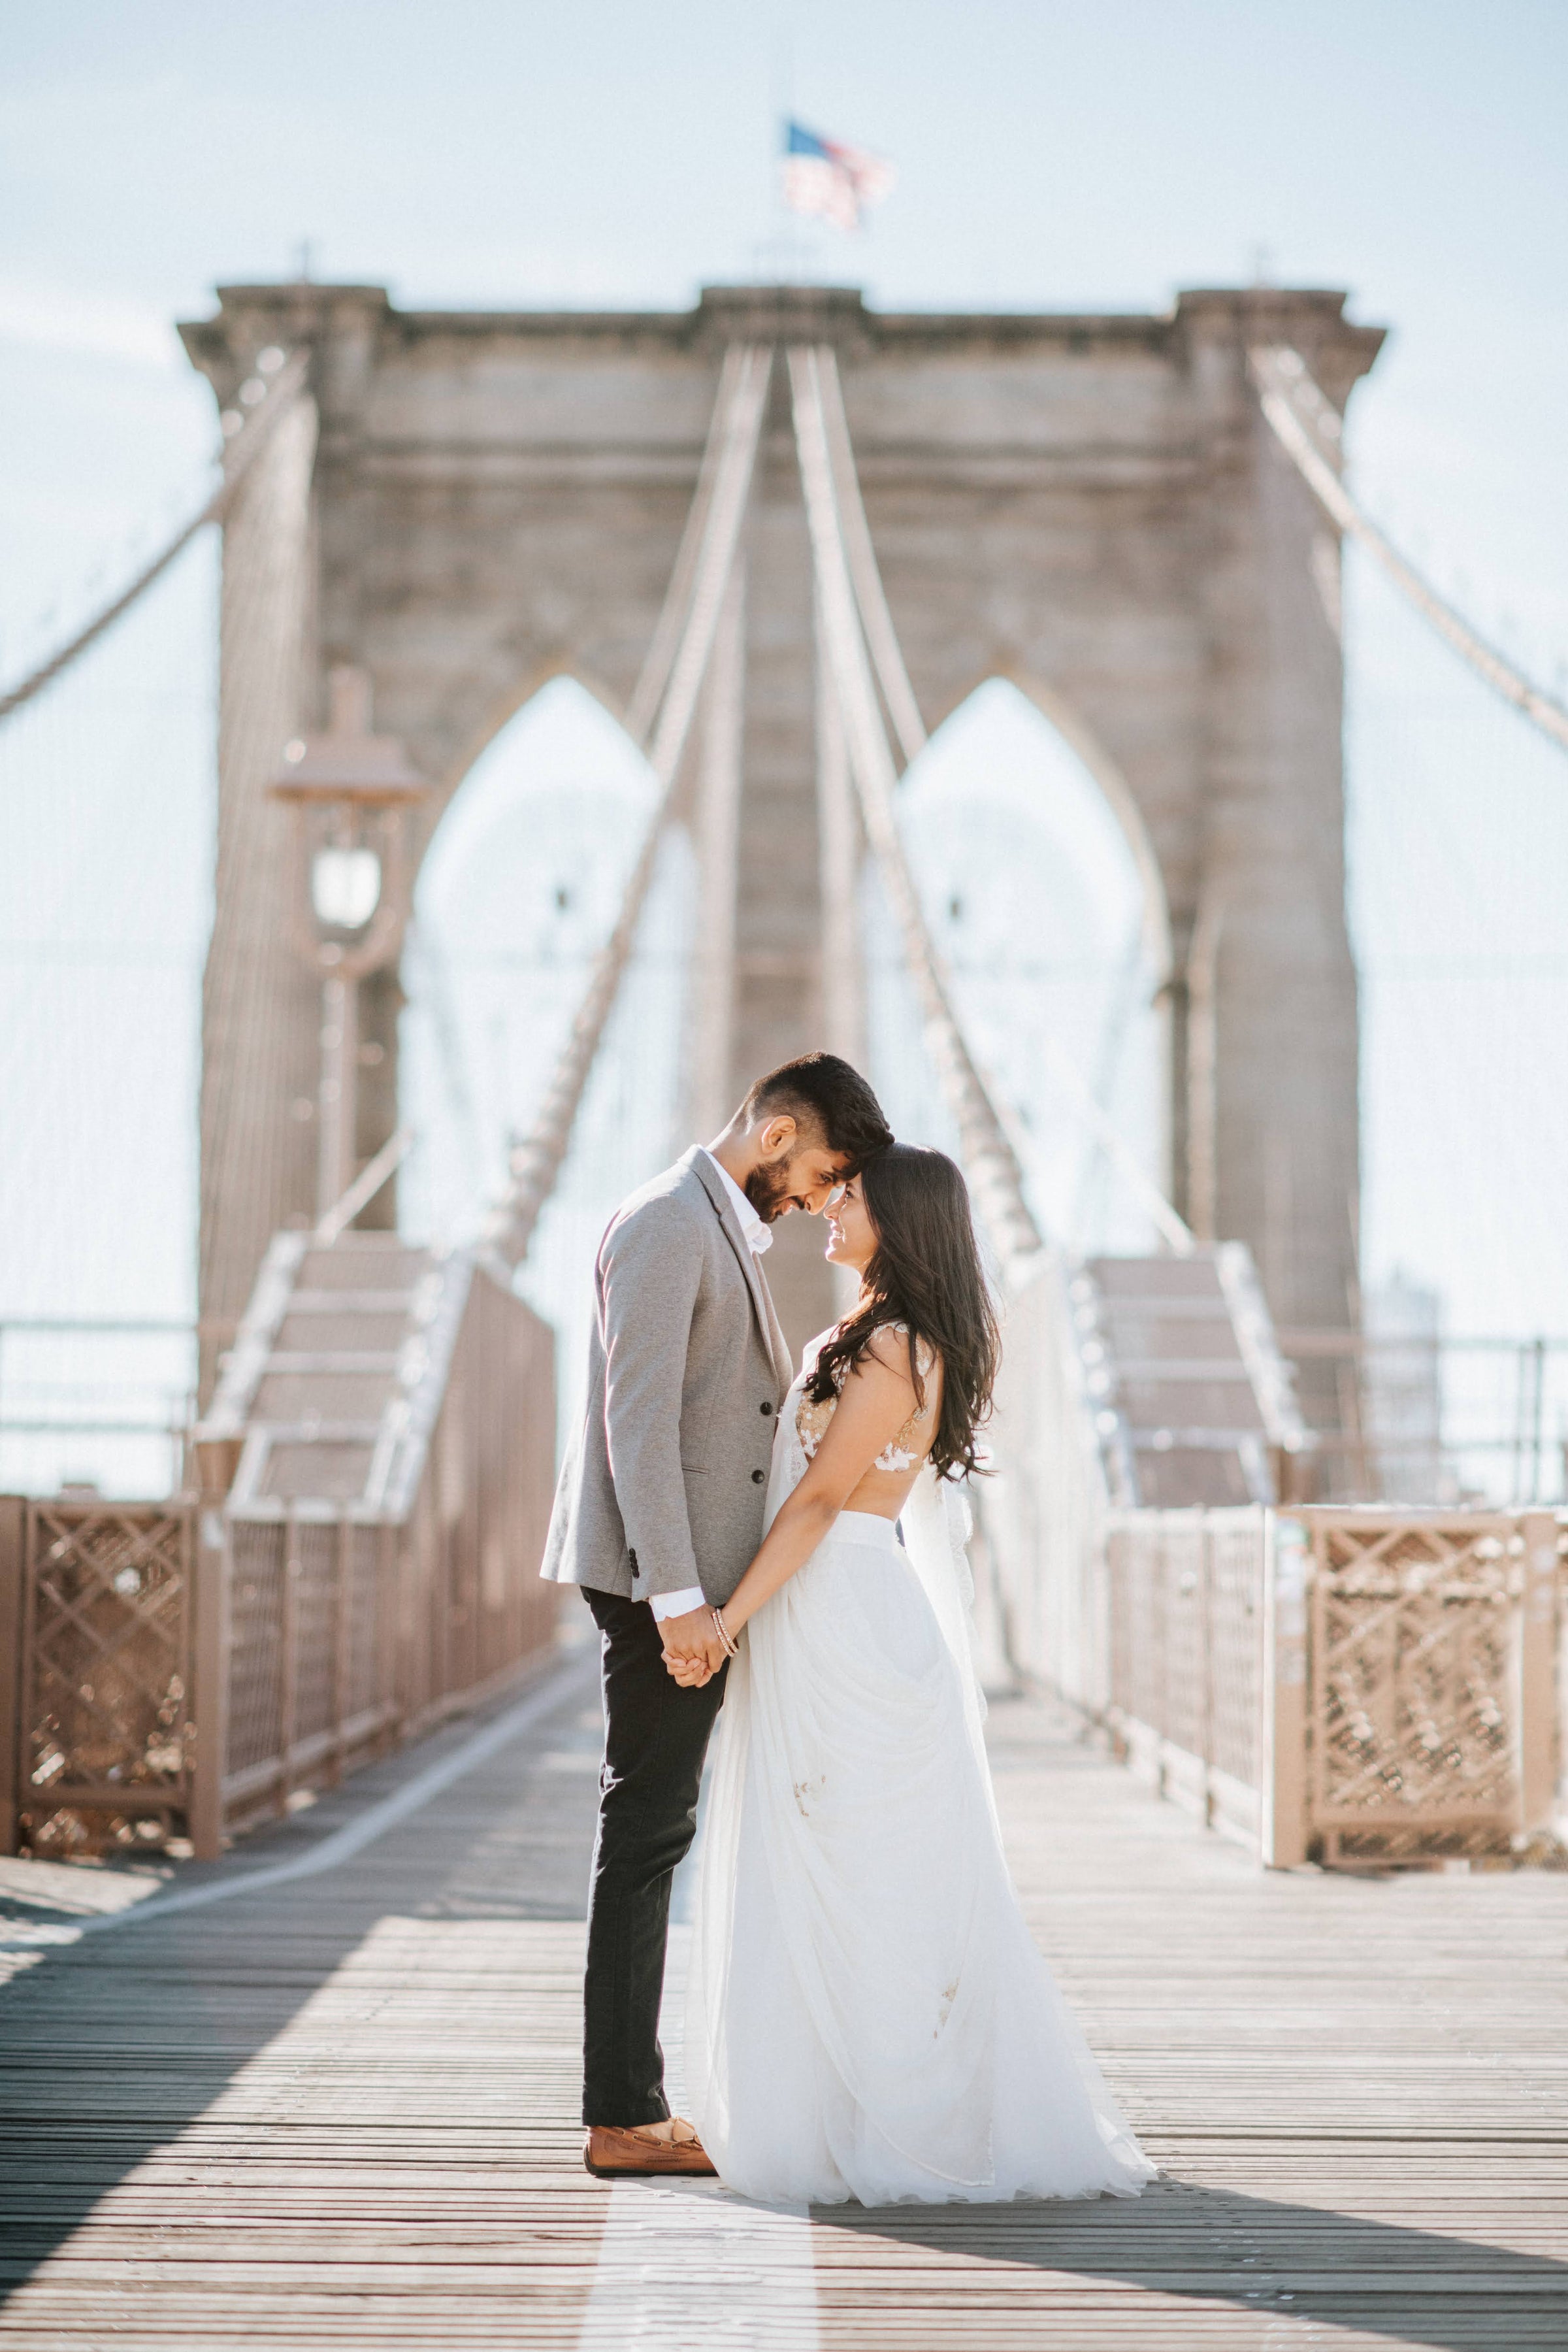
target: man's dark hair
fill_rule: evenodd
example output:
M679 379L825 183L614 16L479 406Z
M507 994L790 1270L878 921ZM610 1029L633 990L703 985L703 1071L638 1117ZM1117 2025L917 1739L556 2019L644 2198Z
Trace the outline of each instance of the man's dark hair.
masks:
M873 1089L857 1070L839 1055L816 1051L788 1063L755 1081L745 1100L741 1115L747 1120L787 1115L794 1117L807 1138L820 1134L831 1152L847 1156L852 1164L847 1173L856 1173L867 1160L888 1148L894 1139Z

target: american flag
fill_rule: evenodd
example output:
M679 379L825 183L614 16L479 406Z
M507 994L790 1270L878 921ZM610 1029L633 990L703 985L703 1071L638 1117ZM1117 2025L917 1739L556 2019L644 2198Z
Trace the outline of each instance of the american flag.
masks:
M895 174L890 163L864 151L825 138L792 120L784 124L784 192L787 204L797 213L822 215L848 232L860 227L862 210L884 198L894 184Z

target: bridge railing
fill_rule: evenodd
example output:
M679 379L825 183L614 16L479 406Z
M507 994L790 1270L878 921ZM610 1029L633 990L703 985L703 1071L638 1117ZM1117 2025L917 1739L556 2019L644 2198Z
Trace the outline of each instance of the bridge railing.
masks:
M1110 1700L1110 1621L1097 1545L1109 1504L1090 1399L1083 1387L1081 1354L1073 1343L1070 1265L1058 1253L1044 1250L1014 1264L1005 1295L1002 1365L989 1440L994 1475L982 1484L977 1496L995 1577L1006 1654L1015 1671L1057 1684L1092 1713L1099 1715Z
M553 1339L549 1327L481 1273L475 1278L423 1466L406 1508L382 1511L354 1502L255 1499L215 1506L190 1494L160 1502L56 1498L0 1498L0 1850L64 1855L171 1848L214 1857L228 1838L508 1685L549 1649L558 1596L538 1576L553 1484Z
M1266 1863L1370 1866L1511 1854L1559 1833L1563 1748L1564 1533L1552 1512L1451 1513L1374 1507L1249 1508L1109 1512L1086 1563L1092 1608L1110 1627L1105 1675L1067 1645L1045 1678L1113 1735L1130 1764L1172 1799L1254 1846Z
M1246 1507L1221 1509L1141 1510L1111 1515L1104 1528L1099 1561L1111 1630L1109 1692L1100 1714L1135 1770L1208 1822L1259 1844L1274 1778L1274 1759L1264 1735L1264 1654L1271 1532L1266 1510Z

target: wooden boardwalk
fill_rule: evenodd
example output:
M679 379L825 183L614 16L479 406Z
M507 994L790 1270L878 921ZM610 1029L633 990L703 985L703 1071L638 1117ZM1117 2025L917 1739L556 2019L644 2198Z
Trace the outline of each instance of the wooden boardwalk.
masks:
M1032 1921L1137 2127L1170 2177L1138 2203L760 2213L703 2185L593 2184L580 2168L575 2106L581 1895L595 1784L598 1714L580 1664L494 1730L490 1752L440 1787L476 1738L470 1724L381 1769L183 1885L216 1885L334 1852L329 1865L199 1907L77 1936L72 1915L138 1890L123 1874L0 1864L14 1896L0 2014L1 2347L356 2347L768 2348L768 2352L946 2352L1043 2345L1060 2352L1286 2352L1568 2347L1568 1878L1534 1874L1354 1879L1265 1874L1074 1741L1043 1706L998 1706L991 1720L1004 1820Z

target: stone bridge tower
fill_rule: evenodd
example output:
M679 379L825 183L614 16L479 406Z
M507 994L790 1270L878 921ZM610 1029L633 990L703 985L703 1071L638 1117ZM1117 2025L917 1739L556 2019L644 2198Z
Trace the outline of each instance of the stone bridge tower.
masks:
M428 830L485 744L546 678L566 670L623 709L658 614L693 490L724 349L737 340L833 344L890 607L928 727L992 675L1011 678L1070 739L1119 815L1145 877L1150 923L1166 960L1172 1193L1198 1233L1251 1242L1282 1322L1343 1325L1354 1298L1357 1182L1357 1002L1344 909L1337 543L1263 423L1247 379L1249 344L1293 343L1339 405L1376 356L1382 331L1347 323L1341 293L1270 289L1185 292L1167 315L885 315L848 289L710 288L690 312L402 312L379 287L305 284L224 288L215 318L183 330L190 354L226 404L265 346L310 346L317 441L292 457L296 512L283 532L300 587L298 683L274 681L277 737L321 720L327 668L347 661L370 673L379 728L400 736L434 786ZM278 816L258 807L266 752L233 715L246 657L245 600L278 556L277 529L241 505L225 546L225 732L214 966L243 977L208 993L204 1083L203 1316L237 1314L270 1231L310 1211L317 1013L312 992L267 944L287 934ZM747 531L730 1097L749 1075L823 1036L817 728L810 561L783 368L776 370ZM363 1103L365 1154L394 1124L396 991L371 990L363 1032L381 1054ZM828 1318L816 1260L777 1253L787 1320L809 1330Z

